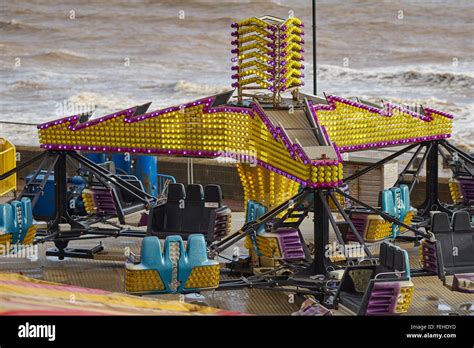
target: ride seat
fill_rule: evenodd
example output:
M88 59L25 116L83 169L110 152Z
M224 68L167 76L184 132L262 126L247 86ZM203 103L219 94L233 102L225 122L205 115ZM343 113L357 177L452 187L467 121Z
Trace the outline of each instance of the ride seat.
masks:
M453 219L452 224L454 233L453 234L453 245L456 249L456 253L453 253L454 261L456 268L456 273L474 272L474 229L472 229L470 222L470 216L468 212L464 211L458 211L453 214Z
M469 213L465 211L458 211L453 214L452 223L451 227L449 223L449 218L447 214L443 212L437 212L432 215L431 229L435 236L436 240L435 244L436 248L437 267L436 270L440 278L444 279L445 275L449 275L465 273L474 273L474 230L471 226ZM430 242L424 242L425 244Z
M453 246L453 234L450 226L448 213L443 212L436 212L432 214L431 229L437 241L439 246L438 250L441 252L442 268L447 269L454 267Z
M153 207L150 213L150 218L148 222L148 233L163 238L171 234L179 234L183 239L187 239L190 234L197 233L201 233L205 235L208 243L227 234L230 224L230 209L223 204L222 193L220 186L216 185L206 185L204 189L201 185L197 185L193 184L188 186L186 192L183 184L175 183L169 185L168 190L168 194L166 203Z
M221 188L219 185L210 184L205 186L204 193L204 204L202 217L200 227L201 230L208 230L210 227L210 222L214 221L215 215L211 214L215 211L215 209L219 208L223 206L223 198Z
M165 205L164 225L164 229L168 232L177 232L181 231L182 227L183 217L183 209L185 202L185 197L186 197L184 185L179 183L174 183L169 185L168 190L167 201Z
M145 203L137 198L137 197L130 192L121 188L117 186L116 188L117 194L122 212L123 216L136 212L145 208ZM118 175L123 179L141 191L145 191L144 187L141 181L137 177L133 176L126 176Z
M396 314L406 312L410 302L413 285L410 280L409 263L407 252L401 248L387 242L383 242L380 247L379 261L379 265L348 266L345 271L336 295L336 301L349 309L358 315L373 314Z
M204 209L204 191L202 185L198 184L189 184L186 190L185 207L183 217L182 226L182 230L188 232L198 232L202 230L200 224L196 222L201 220L205 214Z

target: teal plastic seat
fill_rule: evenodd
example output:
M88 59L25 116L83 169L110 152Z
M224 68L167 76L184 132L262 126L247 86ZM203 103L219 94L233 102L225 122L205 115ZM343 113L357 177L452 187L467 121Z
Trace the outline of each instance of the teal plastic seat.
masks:
M13 209L12 205L8 204L1 204L0 207L0 229L1 229L3 233L1 234L13 233L17 233L18 228L18 224L16 219L14 217Z
M139 264L127 264L127 272L152 270L157 271L160 279L164 286L162 289L135 291L142 293L175 293L196 292L205 289L214 288L218 286L220 268L218 261L208 259L206 242L203 234L194 234L189 236L186 247L182 237L178 235L167 236L163 244L163 250L159 239L155 236L147 236L142 240L141 260Z
M410 194L409 187L406 185L400 185L401 197L403 204L403 208L401 212L401 216L403 220L407 214L409 211L413 210L411 206L410 198Z
M31 201L29 198L24 197L19 201L13 201L9 204L0 204L0 234L12 234L12 244L22 243L30 227L35 223L32 212Z
M382 192L382 211L403 222L408 213L413 210L410 204L410 196L409 187L406 185L400 185L400 187L393 187L389 189ZM400 226L396 224L392 224L392 236L393 238L400 235Z
M251 200L249 200L247 204L246 218L245 221L246 223L257 220L260 217L267 213L267 207L255 201ZM257 233L257 234L261 234L265 232L265 228L263 225L258 228Z
M382 193L382 204L381 206L383 211L388 214L394 217L397 217L397 212L395 206L395 204L392 191L388 189L389 190L384 190Z
M157 237L145 237L142 242L141 251L141 263L145 268L156 269L162 269L164 266L164 259L162 253L162 249L160 241Z

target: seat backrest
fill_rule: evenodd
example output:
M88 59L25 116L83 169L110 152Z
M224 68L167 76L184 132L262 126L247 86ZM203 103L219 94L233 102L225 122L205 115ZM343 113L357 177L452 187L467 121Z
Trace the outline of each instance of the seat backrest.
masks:
M204 191L204 198L205 208L217 208L222 206L223 204L223 199L221 187L219 185L211 184L210 184L205 186Z
M203 186L200 184L190 184L187 186L186 193L186 199L185 197L186 203L204 202L203 201L204 197L204 193Z
M198 223L201 219L203 214L204 202L204 191L202 185L198 184L191 184L187 186L186 192L185 205L182 226L182 231L187 232L201 232L201 227L199 223Z
M399 218L403 219L410 210L411 208L410 195L410 191L408 185L403 184L401 185L400 186L400 190L401 198L403 203L403 207L401 213L401 217Z
M178 183L174 183L169 185L167 199L165 207L165 214L164 229L168 232L180 232L182 224L183 212L185 205L185 189L183 184Z
M379 264L376 270L376 274L381 273L385 273L398 272L402 273L402 278L410 277L408 258L406 251L397 246L387 242L383 242L380 246L379 260ZM384 276L384 278L390 277L392 276ZM394 273L393 278L397 277Z
M167 203L174 202L179 202L185 199L186 196L185 191L184 185L180 183L172 183L168 185L167 199Z
M258 203L252 200L248 200L247 203L246 209L245 222L253 221L257 218L255 216L256 210L256 206Z
M251 200L249 200L247 204L247 209L245 223L256 220L262 216L267 212L267 208L263 205L255 201ZM265 225L262 225L258 228L257 233L259 234L264 232L265 230Z
M445 267L454 267L453 248L453 234L450 226L448 213L442 212L436 212L432 214L431 221L431 230L435 235L437 241L439 242L441 254L444 266Z
M147 231L148 233L159 232L164 232L164 228L166 204L161 204L163 205L156 206L150 209L150 216L148 220Z
M458 211L453 214L452 221L452 226L455 233L470 233L471 231L470 216L468 212L466 211Z
M381 201L381 206L383 211L388 214L395 217L397 214L395 207L393 196L393 193L389 190L385 190L382 192Z
M160 241L158 237L152 236L147 236L142 239L141 254L141 263L149 268L158 268L163 263L162 256L162 250Z
M371 282L375 275L376 267L373 265L366 265L364 266L348 266L345 271L337 291L336 296L337 301L355 313L359 313L363 306L365 295L370 286Z
M136 203L138 204L142 204L143 202L137 199L137 197L128 191L123 189L119 187L117 187L117 193L121 202L122 206L124 206ZM123 179L138 189L144 191L144 187L141 181L137 178L131 176L127 176L123 178Z
M450 233L451 231L448 214L444 212L436 212L432 214L431 221L431 230L435 235L439 234Z
M455 249L453 252L455 266L474 266L474 229L471 228L470 220L470 216L468 212L464 211L458 211L453 214L453 219L452 224L454 232L453 235L453 245Z
M223 206L222 192L220 186L212 184L207 184L204 189L204 205L200 228L203 231L208 231L211 218L211 215L215 209L219 208Z

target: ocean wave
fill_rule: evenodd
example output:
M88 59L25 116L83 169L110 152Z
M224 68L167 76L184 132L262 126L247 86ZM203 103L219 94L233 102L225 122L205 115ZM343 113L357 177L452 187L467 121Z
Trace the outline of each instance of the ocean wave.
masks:
M382 83L395 83L401 85L418 85L437 88L451 88L462 89L474 87L474 74L466 72L438 71L428 68L418 69L411 67L402 67L367 69L355 69L347 68L331 65L320 65L318 68L318 77L322 79L326 79L330 80L337 79L348 81L359 81L376 80Z
M48 85L44 83L40 83L35 81L29 80L20 80L15 82L9 85L11 90L20 91L18 90L27 91L44 89L48 88Z
M270 1L266 0L265 1L245 0L223 0L219 1L220 6L231 5L236 5L234 4L241 5L239 4L250 5L255 4L255 3L263 5L268 4L268 2L277 4L280 1L274 0ZM215 8L216 4L215 0L186 0L186 5L196 5L200 7L210 7ZM171 5L176 5L176 1L172 0L160 0L160 4Z
M422 72L412 70L393 74L385 74L380 77L381 79L394 80L407 84L418 83L428 86L437 87L444 87L465 88L474 86L474 77L463 73L441 72Z
M1 20L0 18L0 29L3 30L10 32L36 32L46 30L53 31L57 31L58 29L35 25L30 23L26 23L18 20L13 19L9 20Z
M213 26L222 26L231 30L230 25L232 23L236 20L234 17L226 16L216 16L212 18L212 23L203 23L203 17L192 14L185 14L185 18L186 26L190 27L193 26L198 26L200 27L204 25L208 27L212 25ZM165 17L160 19L160 25L165 26L171 25L173 26L178 25L182 25L182 20L175 16L171 16L169 17ZM149 21L155 22L157 19L153 16L147 16L142 19L146 22ZM216 34L213 33L209 35L215 38Z
M82 92L72 96L68 98L66 104L78 109L83 110L96 110L96 114L116 111L124 108L132 106L133 103L127 98L125 97L112 94L102 94L91 92Z
M35 59L47 62L75 62L87 60L90 58L86 55L69 50L65 49L58 49L60 50L55 50L44 53L38 54L33 56Z
M171 88L173 92L181 93L185 93L189 95L208 95L220 93L227 91L231 89L229 86L219 86L199 84L184 80L181 80L171 85Z
M217 94L222 92L229 91L232 87L225 85L213 85L199 84L195 83L185 80L179 80L176 82L165 82L149 84L143 84L140 88L144 90L157 90L161 94L178 98L180 94L191 98L193 97Z
M13 20L0 20L0 28L3 29L17 29L28 28L32 27L32 25L23 23L17 20L11 19Z

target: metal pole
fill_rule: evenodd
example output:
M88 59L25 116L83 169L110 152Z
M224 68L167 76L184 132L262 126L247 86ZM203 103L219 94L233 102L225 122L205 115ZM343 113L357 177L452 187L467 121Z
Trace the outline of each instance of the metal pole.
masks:
M422 216L428 219L430 215L430 211L437 210L443 211L451 214L451 211L443 206L439 201L438 194L438 142L434 141L431 145L427 152L426 165L426 197L425 201L421 206L422 212Z
M73 230L75 227L79 230L85 230L85 226L79 222L76 221L69 215L68 210L69 203L67 197L67 189L68 191L67 183L66 152L58 152L54 160L55 164L54 168L55 202L55 211L56 211L54 219L48 228L49 233L59 232L57 236L61 237L62 235L59 225L65 223L69 224ZM62 251L65 247L61 248L59 243L55 245ZM73 233L65 230L64 235L71 234Z
M474 165L474 157L468 154L451 144L445 140L443 140L439 143L449 151L452 152L457 152L459 156L460 157L464 159L467 162L472 165Z
M404 179L404 173L405 173L410 170L411 167L415 160L418 156L422 149L422 148L426 146L424 143L422 143L415 152L409 161L404 168L400 173L397 180L394 185L394 186L398 186L400 182ZM419 166L420 168L421 166L421 162Z
M384 158L377 162L363 169L344 179L343 178L344 183L347 183L379 167L385 163L407 152L418 145L419 144L415 143L404 148L389 156Z
M17 173L26 167L39 160L48 155L48 152L45 151L38 155L26 161L12 169L0 175L0 181L5 179L14 174Z
M334 195L332 191L328 191L329 196L337 208L337 209L342 216L344 220L349 226L360 245L362 245L367 256L371 258L373 257L371 252L370 250L354 225L348 214L344 211L344 209L338 201L336 197Z
M414 187L418 180L418 177L422 169L427 157L431 150L432 146L432 144L428 144L430 145L427 145L426 151L423 155L419 165L414 174L413 175L413 180L410 184L409 189L410 195L413 190Z
M319 190L314 190L314 224L313 228L314 236L314 247L315 253L311 269L314 276L319 274L326 275L328 274L326 267L327 265L326 250L329 240L329 221L328 212L324 209L323 198Z
M76 152L72 151L67 154L75 160L98 176L100 176L115 185L125 190L137 198L145 203L155 202L156 198L144 191L136 187L115 174L114 174L99 166L85 157Z
M312 25L313 47L313 93L316 97L317 93L317 67L316 46L316 0L312 0Z

